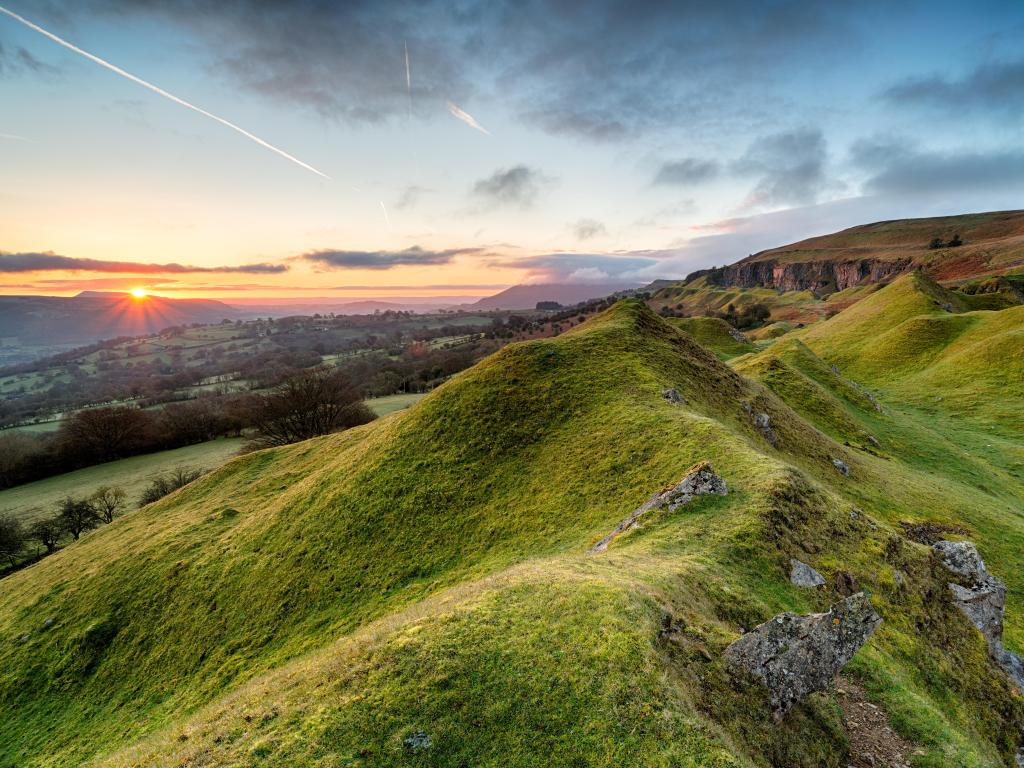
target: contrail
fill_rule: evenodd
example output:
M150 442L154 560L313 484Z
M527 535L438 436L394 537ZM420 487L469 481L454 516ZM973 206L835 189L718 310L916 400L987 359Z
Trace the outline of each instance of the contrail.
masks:
M383 211L386 222L390 231L391 227L392 229L389 216L387 210L383 201L381 199L380 204Z
M411 73L409 55L407 41L404 41L405 55L405 62L408 98L408 109L410 120L411 118L412 103L411 84Z
M490 135L489 131L479 124L475 119L452 102L448 100L447 104L449 112L455 117L475 129L487 135Z
M34 143L31 139L21 136L12 134L0 133L0 139L5 139L30 143Z
M241 134L249 139L300 166L324 178L331 178L322 172L233 123L186 101L80 48L0 5L0 12L68 49L180 105L199 113Z

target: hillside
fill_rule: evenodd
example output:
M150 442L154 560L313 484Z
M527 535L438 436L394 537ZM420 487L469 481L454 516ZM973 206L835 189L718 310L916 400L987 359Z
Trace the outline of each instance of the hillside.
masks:
M690 278L706 274L711 281L720 285L741 288L767 287L790 291L810 290L822 295L868 283L877 283L898 274L920 269L938 281L955 281L1024 271L1024 211L1006 211L944 217L887 221L853 227L833 234L813 238L760 252L729 266L697 273ZM958 234L964 245L931 249L928 245L936 238L947 243Z
M1016 425L999 421L1000 408L1024 407L1019 387L999 386L987 353L1009 363L1024 322L1019 310L947 312L941 287L909 276L808 330L758 352L730 346L717 323L680 324L719 348L717 355L637 301L625 301L559 337L510 345L440 387L409 409L342 434L243 456L161 501L122 518L0 584L0 766L473 765L831 766L865 765L842 713L845 693L817 693L776 723L760 686L729 675L721 654L740 634L782 611L824 611L852 581L867 593L884 622L849 666L843 690L861 689L913 750L914 766L1011 766L1024 729L1024 702L988 657L984 641L947 597L948 575L902 522L953 526L976 542L990 570L1007 582L1006 643L1014 651L1024 649L1024 451ZM856 379L875 370L866 322L878 335L947 315L972 321L937 349L889 372L883 386ZM707 460L728 485L728 495L699 497L678 510L654 512L599 554L587 552L648 497ZM976 419L927 401L922 394L957 372L994 377L970 386ZM826 575L826 587L807 591L789 583L790 557L809 563Z
M476 310L495 310L499 309L514 310L534 309L537 303L542 301L553 302L568 306L617 293L636 286L628 283L584 283L572 284L547 283L516 285L490 296L481 299L469 306Z
M0 296L0 337L6 347L47 348L77 345L124 336L135 336L153 333L171 326L195 323L216 323L227 318L234 319L240 316L239 311L221 302L207 299L172 299L150 295L140 301L129 294L85 292L73 297L33 296Z

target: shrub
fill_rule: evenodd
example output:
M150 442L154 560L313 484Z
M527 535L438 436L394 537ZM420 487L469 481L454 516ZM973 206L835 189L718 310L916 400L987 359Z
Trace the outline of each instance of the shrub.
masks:
M6 558L12 567L16 564L16 559L24 547L25 539L21 524L10 516L2 516L0 520L0 557Z
M176 490L187 485L202 476L203 471L186 468L179 468L170 473L154 478L142 494L139 504L140 507L154 502Z

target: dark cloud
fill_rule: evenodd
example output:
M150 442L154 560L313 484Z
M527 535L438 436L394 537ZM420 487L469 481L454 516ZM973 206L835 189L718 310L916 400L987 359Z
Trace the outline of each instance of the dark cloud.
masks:
M603 234L607 234L607 230L605 226L602 222L592 219L585 218L579 220L572 225L573 231L578 240L586 240Z
M935 74L924 77L907 79L883 91L882 97L890 103L901 106L928 107L952 114L977 111L989 111L999 113L1020 113L1024 108L1024 60L1007 62L994 62L981 64L962 77L956 78Z
M319 250L302 254L299 258L329 269L362 269L385 270L400 266L421 266L445 264L450 263L456 256L470 254L482 254L484 249L474 248L467 248L432 251L416 246L399 251L369 251Z
M736 174L760 177L744 205L750 208L812 203L827 184L825 169L827 157L826 144L822 131L815 129L805 128L762 137L754 141L732 167Z
M491 176L476 181L471 193L488 207L513 206L528 208L533 204L543 188L551 180L538 170L524 165L518 165L510 168L497 170Z
M858 13L839 4L809 4L795 0L721 0L715 3L669 3L652 0L597 0L591 3L553 3L543 0L399 0L395 2L295 0L286 3L256 0L213 3L196 0L51 0L50 6L74 18L100 13L119 20L141 14L183 28L206 43L212 71L247 89L281 102L302 105L328 118L367 123L406 117L409 107L404 65L404 44L408 44L412 75L412 111L417 116L439 115L450 98L472 111L472 97L500 95L503 105L548 132L616 141L654 129L720 125L754 120L770 95L768 88L780 74L802 71L810 60L818 66L857 43L860 33L848 19Z
M285 272L290 268L286 265L262 263L233 266L199 267L175 263L159 264L102 260L70 257L48 252L0 253L0 273L17 273L47 271L75 271L109 273L142 274L215 273L274 274Z
M42 74L54 74L58 72L57 68L38 59L30 52L24 48L20 47L11 48L7 47L0 40L0 77L29 73Z
M716 177L720 171L720 166L716 161L690 157L678 160L665 162L659 169L653 181L654 184L661 185L691 186L708 181Z
M952 192L983 191L1024 187L1024 151L1009 149L986 151L967 149L959 151L932 151L920 148L908 139L883 137L863 140L854 144L851 150L851 158L854 164L870 174L864 186L865 192L876 194L928 195Z

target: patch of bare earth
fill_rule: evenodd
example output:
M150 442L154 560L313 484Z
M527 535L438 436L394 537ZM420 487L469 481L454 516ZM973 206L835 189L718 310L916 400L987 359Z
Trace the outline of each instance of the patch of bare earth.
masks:
M890 725L886 713L879 707L868 700L863 689L851 680L840 676L837 682L838 702L842 708L850 749L848 761L849 768L909 768L911 759L915 752L915 746L895 732Z

